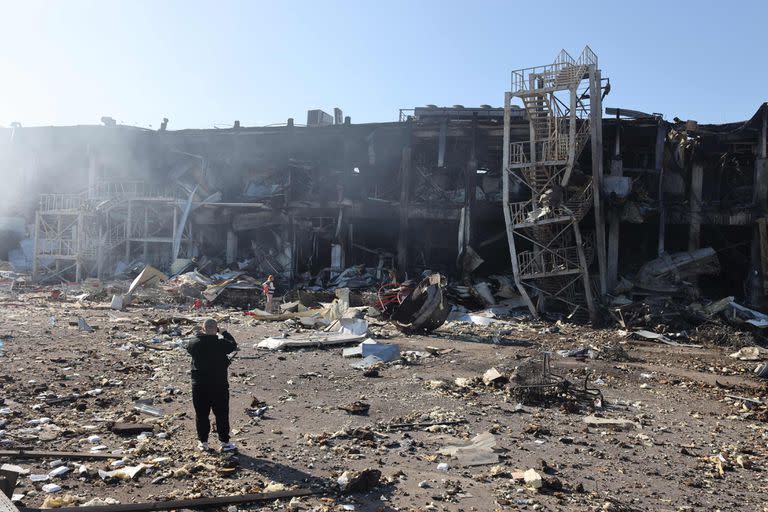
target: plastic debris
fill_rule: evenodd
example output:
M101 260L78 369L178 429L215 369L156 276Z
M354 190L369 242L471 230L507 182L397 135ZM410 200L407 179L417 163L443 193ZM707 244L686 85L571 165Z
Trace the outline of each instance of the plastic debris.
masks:
M533 469L529 469L524 473L523 477L526 484L530 487L534 489L539 489L543 486L543 482L542 477L537 471Z
M59 466L54 469L48 473L49 476L53 478L63 476L71 471L71 470L72 469L67 466Z
M491 368L485 372L482 378L483 382L487 387L498 381L502 380L504 376L495 368Z
M450 456L458 460L461 465L466 466L474 466L498 463L499 459L499 455L493 451L496 444L496 439L494 435L488 432L484 432L474 437L469 445L453 445L444 447L439 450L439 454Z
M80 317L78 317L78 329L83 332L87 332L90 333L94 332L94 330L87 322L84 318Z
M159 417L163 416L163 411L159 408L156 407L151 404L151 400L137 400L134 404L134 410L136 410L152 416Z

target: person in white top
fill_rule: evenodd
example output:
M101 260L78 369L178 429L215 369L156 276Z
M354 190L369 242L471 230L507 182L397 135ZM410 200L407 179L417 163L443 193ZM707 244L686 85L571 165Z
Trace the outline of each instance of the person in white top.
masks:
M266 301L266 305L265 309L268 313L272 313L273 309L273 297L275 289L274 280L273 275L269 275L266 281L262 285L262 290L264 294Z

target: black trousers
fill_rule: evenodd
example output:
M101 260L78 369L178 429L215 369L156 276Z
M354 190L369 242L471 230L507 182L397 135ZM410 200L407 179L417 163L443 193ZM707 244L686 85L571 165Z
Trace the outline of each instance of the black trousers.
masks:
M229 391L228 386L212 386L193 384L192 389L192 396L196 419L196 428L198 439L203 442L207 442L211 429L209 416L212 409L215 417L217 434L220 441L226 443L230 440L229 409Z

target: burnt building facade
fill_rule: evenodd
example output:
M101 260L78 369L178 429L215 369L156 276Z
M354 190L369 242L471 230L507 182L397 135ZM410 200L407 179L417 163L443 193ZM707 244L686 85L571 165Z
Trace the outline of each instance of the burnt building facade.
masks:
M505 100L505 108L430 106L401 111L398 122L354 124L347 118L315 115L305 127L290 120L282 126L192 130L148 130L108 123L98 126L0 128L0 164L4 178L1 256L43 283L108 277L136 261L171 270L179 259L206 258L211 269L247 267L255 274L278 274L283 284L323 283L354 264L373 268L382 280L390 268L413 277L431 269L464 281L493 274L522 275L515 254L530 251L529 268L543 272L547 249L537 249L544 226L529 226L541 234L520 240L511 255L509 240L518 224L504 214L509 205L531 203L532 212L545 203L536 190L525 176L525 162L536 162L536 125L545 103L546 84L533 82L520 106ZM719 257L721 272L692 282L704 295L734 295L757 307L762 303L768 279L768 232L765 224L768 195L768 105L762 104L748 121L721 125L707 125L617 108L604 109L596 100L607 92L595 60L572 60L587 66L573 77L591 81L591 114L573 118L574 152L560 157L571 168L563 181L564 166L549 173L568 195L581 176L590 179L591 195L579 201L584 216L567 209L579 228L577 237L556 250L584 249L578 268L581 289L597 302L609 300L624 277L631 280L643 264L662 255L712 247ZM555 137L571 131L567 124L540 137ZM583 141L577 136L586 118L592 119ZM569 268L555 261L546 272ZM584 92L573 101L584 101Z

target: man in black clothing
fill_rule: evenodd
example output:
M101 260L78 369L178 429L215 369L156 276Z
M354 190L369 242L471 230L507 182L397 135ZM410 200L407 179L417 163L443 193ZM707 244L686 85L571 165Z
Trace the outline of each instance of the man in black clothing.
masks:
M229 354L237 350L237 344L232 335L225 331L221 332L222 338L218 336L219 331L216 320L206 319L203 325L203 332L198 333L196 338L188 344L187 350L192 357L191 375L192 379L192 396L196 419L196 427L198 438L198 448L202 451L209 451L208 439L210 431L209 415L212 408L216 421L216 428L222 451L235 451L235 445L230 442L228 368L230 363Z

